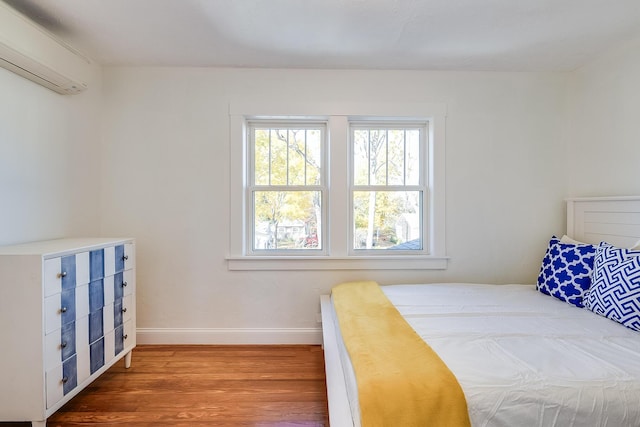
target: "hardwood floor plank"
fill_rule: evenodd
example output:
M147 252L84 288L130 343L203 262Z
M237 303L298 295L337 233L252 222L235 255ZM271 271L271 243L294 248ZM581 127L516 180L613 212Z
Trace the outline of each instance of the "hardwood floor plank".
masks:
M144 345L134 349L132 368L125 369L122 362L113 367L49 418L48 426L60 427L87 426L191 426L313 427L328 426L328 418L323 353L319 346L212 346L196 345L176 346Z

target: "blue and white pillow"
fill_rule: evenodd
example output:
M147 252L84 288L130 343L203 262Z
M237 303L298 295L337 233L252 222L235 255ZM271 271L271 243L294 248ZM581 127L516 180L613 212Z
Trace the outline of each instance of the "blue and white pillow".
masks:
M537 289L544 294L550 295L578 307L583 307L583 299L591 285L591 274L593 269L596 247L588 244L563 244L557 237L553 236L550 241L543 261L537 283Z
M597 249L591 288L585 298L585 305L589 310L622 324L629 328L640 331L640 251L618 248L602 242Z

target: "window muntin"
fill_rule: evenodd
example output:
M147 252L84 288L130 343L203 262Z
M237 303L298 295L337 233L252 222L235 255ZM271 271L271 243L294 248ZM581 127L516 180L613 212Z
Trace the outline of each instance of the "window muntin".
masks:
M378 252L384 250L392 250L395 254L425 252L425 229L424 206L426 187L426 147L427 123L380 123L372 122L350 124L352 178L351 197L352 241L351 250L357 254Z
M250 163L248 192L252 209L252 216L249 248L253 254L279 254L289 252L324 252L324 240L323 227L326 210L323 203L326 191L326 181L324 167L326 141L326 123L249 121L248 132L251 159Z

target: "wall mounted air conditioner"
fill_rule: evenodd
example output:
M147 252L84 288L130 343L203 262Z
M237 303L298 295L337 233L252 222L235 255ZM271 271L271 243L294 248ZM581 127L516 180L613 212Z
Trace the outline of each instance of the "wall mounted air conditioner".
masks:
M87 88L87 81L90 71L90 61L68 46L58 40L45 30L0 0L0 66L56 92L62 94L75 94L81 92Z

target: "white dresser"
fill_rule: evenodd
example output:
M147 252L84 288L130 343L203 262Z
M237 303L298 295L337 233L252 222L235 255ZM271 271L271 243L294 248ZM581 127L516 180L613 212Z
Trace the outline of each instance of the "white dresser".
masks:
M135 243L133 239L75 238L63 239L0 247L0 341L2 345L0 360L0 421L31 421L34 426L45 426L47 418L98 376L124 356L127 369L131 362L131 351L136 346Z

